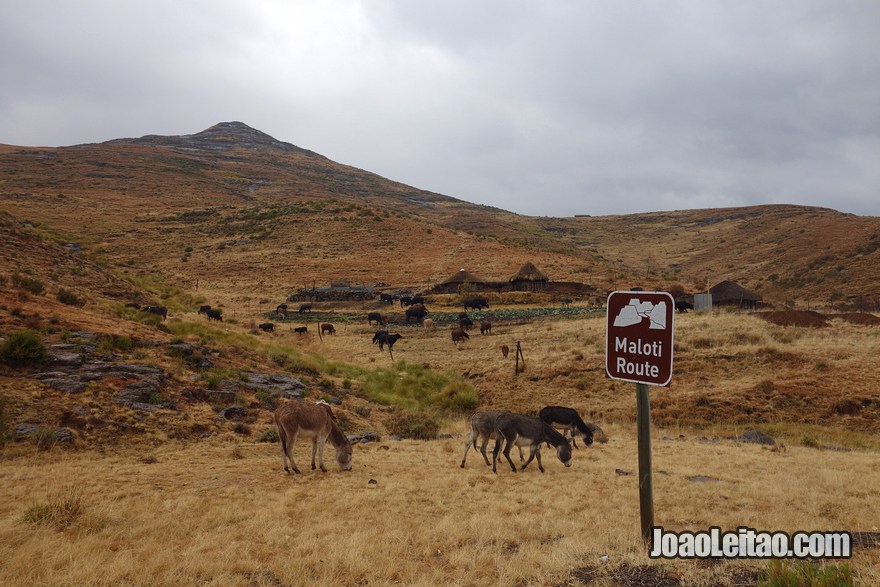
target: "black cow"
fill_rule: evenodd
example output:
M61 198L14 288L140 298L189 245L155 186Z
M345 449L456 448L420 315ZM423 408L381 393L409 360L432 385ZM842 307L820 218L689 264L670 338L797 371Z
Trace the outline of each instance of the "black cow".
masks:
M459 317L459 325L462 329L467 330L471 329L473 326L473 322L467 315Z
M681 313L686 313L694 308L693 304L683 300L675 301L675 310Z
M127 308L133 308L138 310L142 309L139 303L133 302L129 302L131 303L126 303L125 306Z
M305 304L301 304L299 307L298 312L301 314L307 312L311 313L312 308L312 304L311 303L307 303Z
M394 297L392 294L382 293L380 295L380 301L381 303L385 303L392 304L394 301Z
M570 306L572 304L573 300L569 298L565 298L561 299L561 307L565 308Z
M394 344L403 337L400 333L390 334L386 332L380 336L377 341L379 345L380 350L384 350L384 345L388 344L389 352L391 352Z
M307 326L303 326L299 327L294 327L293 331L298 334L303 334L308 332L308 330Z
M198 313L201 314L206 314L207 312L213 308L209 305L201 305L199 308Z
M288 313L288 305L284 303L277 306L275 311L276 315L280 316L287 317Z
M465 312L467 312L469 308L480 311L483 308L489 308L489 305L486 299L482 297L476 297L464 301L463 303Z
M406 318L406 322L410 324L411 319L415 319L416 322L421 323L426 316L427 316L428 312L424 305L420 304L415 304L408 308L405 312Z
M161 306L147 306L141 309L144 312L150 313L162 316L163 322L167 317L167 307Z
M211 309L206 312L207 318L210 321L215 320L213 321L218 321L222 322L223 320L221 312L218 310Z
M376 344L382 339L389 334L389 330L380 330L376 331L372 340L372 344Z
M274 332L274 324L272 323L263 323L259 325L260 329L266 332Z
M382 315L381 313L377 312L369 312L368 315L368 325L371 325L375 321L377 325L384 324L386 323L386 319Z

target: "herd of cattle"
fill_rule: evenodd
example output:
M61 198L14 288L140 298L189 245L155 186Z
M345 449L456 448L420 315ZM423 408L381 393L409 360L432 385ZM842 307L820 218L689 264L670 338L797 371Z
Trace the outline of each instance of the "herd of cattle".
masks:
M516 414L506 410L478 411L471 418L471 431L466 443L460 467L464 469L469 448L480 451L487 466L491 466L494 474L502 453L514 473L518 470L509 455L514 446L518 447L522 472L535 459L540 471L544 472L540 451L543 444L555 449L558 458L568 468L572 463L572 447L577 448L576 436L580 436L586 446L592 445L595 432L602 432L597 426L585 422L575 409L562 406L546 406L535 416ZM315 455L319 455L318 465L322 471L326 471L323 459L324 444L329 440L336 450L337 462L343 471L352 469L352 443L341 429L329 404L322 400L315 403L295 399L279 407L273 415L281 444L283 467L287 473L302 473L293 460L292 449L298 437L312 440L311 468L316 470ZM489 440L495 440L491 464L486 451ZM523 450L526 446L529 450L528 460L524 458Z
M427 329L435 328L434 322L430 317L422 296L407 296L393 297L389 294L381 294L384 303L400 301L401 307L405 307L404 315L406 324L420 324ZM490 304L483 297L476 297L463 301L464 311L457 315L457 326L451 330L451 338L454 345L471 338L467 331L474 327L474 322L466 312L471 309L475 310L488 309ZM375 331L372 343L378 344L381 351L386 346L391 351L395 342L404 337L398 333L392 333L384 329ZM367 312L367 325L384 326L389 323L388 315L379 312ZM208 305L202 305L197 312L206 315L209 321L213 320L222 321L222 313ZM294 312L287 303L276 306L275 315L280 319L286 319ZM337 328L331 323L319 322L317 326L320 335L334 335ZM483 320L479 322L480 334L492 334L492 321ZM302 303L296 310L297 314L312 313L313 303ZM256 326L264 332L275 332L275 322L265 322ZM298 326L291 329L295 334L308 334L308 326Z

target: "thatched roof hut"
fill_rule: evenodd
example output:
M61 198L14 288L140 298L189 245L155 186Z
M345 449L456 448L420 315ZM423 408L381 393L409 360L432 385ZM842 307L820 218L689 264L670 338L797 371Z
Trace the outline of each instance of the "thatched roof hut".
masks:
M474 283L482 283L483 280L471 274L463 268L461 269L442 282L442 284L460 284L465 282Z
M509 280L514 291L534 291L546 289L549 280L548 276L537 268L533 263L529 261L524 264L517 273L512 276Z
M462 268L453 274L448 278L433 288L434 293L457 293L460 285L466 282L474 286L474 290L480 290L482 285L486 283L484 280L475 276Z
M712 297L712 303L714 306L721 305L735 306L740 308L755 309L758 304L762 302L762 298L756 294L744 288L732 281L726 280L710 288L709 292Z

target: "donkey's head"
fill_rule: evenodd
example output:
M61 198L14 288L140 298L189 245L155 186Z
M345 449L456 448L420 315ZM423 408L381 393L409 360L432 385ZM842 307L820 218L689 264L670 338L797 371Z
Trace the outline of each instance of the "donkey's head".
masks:
M556 448L557 455L559 459L566 467L570 467L572 463L572 458L571 445L569 441L565 439L565 442L557 445Z
M352 468L352 446L349 442L336 447L336 458L340 468L344 471L350 471Z
M581 433L582 439L586 446L591 446L594 440L593 435L593 431L587 427L587 430Z

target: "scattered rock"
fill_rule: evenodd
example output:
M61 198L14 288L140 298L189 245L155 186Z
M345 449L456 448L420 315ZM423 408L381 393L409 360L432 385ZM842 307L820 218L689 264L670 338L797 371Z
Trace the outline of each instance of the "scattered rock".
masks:
M42 427L36 424L24 423L20 423L13 426L13 437L16 439L20 439L28 437L34 435Z
M72 443L74 438L72 431L67 428L59 428L54 431L56 443L65 444Z
M632 475L632 472L627 471L617 468L619 469L615 469L615 473L619 476L628 476Z
M43 430L48 430L48 428L37 424L27 423L20 423L13 426L13 437L17 440L25 439L35 435ZM67 428L52 429L54 436L54 443L59 444L73 443L73 432Z
M368 485L374 487L378 485L378 484L377 480L373 479L371 479L368 481Z
M50 364L54 367L79 367L84 363L84 358L82 354L74 352L52 352L50 355Z
M230 420L240 420L246 417L248 413L248 409L238 406L233 406L225 409L222 413L223 418Z
M196 350L196 346L186 343L176 343L169 345L169 349L184 356L192 356Z
M149 377L123 387L116 398L116 402L120 404L149 403L152 394L156 393L160 393L164 377L160 379L155 377Z
M379 442L381 438L379 433L374 431L367 431L359 434L347 435L349 442L354 443L360 443Z
M236 392L232 391L218 390L210 390L207 392L207 396L210 401L218 403L229 403L235 399Z
M748 430L737 438L740 442L748 443L752 443L771 446L776 444L776 441L771 437L757 430Z

